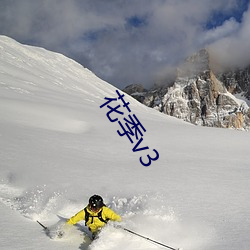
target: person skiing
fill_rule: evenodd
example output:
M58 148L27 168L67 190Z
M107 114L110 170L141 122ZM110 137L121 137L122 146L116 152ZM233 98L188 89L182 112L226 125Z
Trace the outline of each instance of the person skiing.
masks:
M81 220L85 220L85 225L88 227L92 234L92 238L94 239L102 227L104 227L109 220L114 221L120 222L122 220L121 217L112 210L105 205L101 196L95 194L89 198L89 204L83 209L69 219L68 218L67 224L71 225L75 224Z

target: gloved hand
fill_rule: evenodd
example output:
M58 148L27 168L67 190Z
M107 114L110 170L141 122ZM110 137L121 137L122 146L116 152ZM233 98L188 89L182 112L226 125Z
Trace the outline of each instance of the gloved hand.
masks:
M60 230L59 230L55 233L57 234L57 238L62 238L65 233L64 231Z

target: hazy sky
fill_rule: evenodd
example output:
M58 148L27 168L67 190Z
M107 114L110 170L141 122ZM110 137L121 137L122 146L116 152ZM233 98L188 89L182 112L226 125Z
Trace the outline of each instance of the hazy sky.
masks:
M79 62L103 79L118 87L122 88L131 83L141 83L147 86L164 78L169 70L180 62L184 58L201 48L210 46L221 61L225 63L250 63L250 13L249 0L0 0L0 34L9 36L22 43L39 46L65 54Z

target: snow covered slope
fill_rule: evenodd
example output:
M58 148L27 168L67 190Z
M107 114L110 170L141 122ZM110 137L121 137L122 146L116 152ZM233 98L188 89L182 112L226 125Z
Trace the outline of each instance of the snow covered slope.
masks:
M107 204L124 218L121 225L138 233L173 247L181 247L186 250L210 250L249 249L250 187L249 147L250 137L248 132L197 127L159 113L142 105L126 94L124 98L129 104L131 114L127 111L120 99L120 110L124 111L124 115L135 114L145 129L141 145L150 149L133 152L133 148L136 142L132 144L126 136L119 136L117 130L122 131L118 121L110 122L107 115L109 108L100 106L106 102L105 98L117 98L116 88L98 78L91 72L75 62L61 55L39 48L22 45L7 37L0 36L0 196L1 225L0 249L71 249L112 250L161 249L163 248L119 229L108 226L103 230L98 240L91 244L83 234L81 228L75 227L61 240L51 240L42 232L42 228L36 223L37 219L52 227L59 219L57 215L68 218L81 209L87 204L89 196L96 193L102 195ZM152 161L150 166L144 167L139 160L147 161L147 154L154 158L153 148L159 152L159 159ZM114 119L122 114L112 112L109 118Z

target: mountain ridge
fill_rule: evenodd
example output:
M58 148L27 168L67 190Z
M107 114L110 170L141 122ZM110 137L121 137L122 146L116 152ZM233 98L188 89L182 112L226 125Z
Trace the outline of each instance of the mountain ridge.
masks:
M159 86L155 86L149 90L142 89L141 85L130 85L123 90L147 106L154 108L159 111L168 115L176 117L196 125L215 127L242 129L248 130L250 126L250 110L247 103L250 96L250 66L245 69L237 69L229 71L220 72L213 68L209 51L206 49L202 49L185 60L176 70L176 77L171 85L168 84Z

